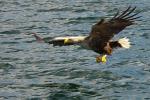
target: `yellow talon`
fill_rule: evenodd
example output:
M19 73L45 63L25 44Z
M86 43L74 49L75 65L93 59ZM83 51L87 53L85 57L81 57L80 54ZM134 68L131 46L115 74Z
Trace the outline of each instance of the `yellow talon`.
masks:
M102 63L106 63L107 61L107 57L106 59L107 55L103 55L102 58Z
M103 62L101 63L106 63L107 61L107 57L106 59L107 55L102 55L104 56L100 56L96 57L96 62L98 63Z

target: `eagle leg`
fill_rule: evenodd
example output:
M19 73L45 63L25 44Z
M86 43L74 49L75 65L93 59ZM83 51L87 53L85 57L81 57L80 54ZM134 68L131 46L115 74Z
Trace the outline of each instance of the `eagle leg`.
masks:
M101 56L97 56L96 59L97 64L98 63L103 62L101 63L106 63L107 61L107 57L106 59L107 55L103 55Z

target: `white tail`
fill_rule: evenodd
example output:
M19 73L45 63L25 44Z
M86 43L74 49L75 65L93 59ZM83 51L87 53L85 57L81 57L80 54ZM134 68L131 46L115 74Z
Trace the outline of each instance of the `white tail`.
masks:
M131 46L128 38L124 37L126 38L122 38L118 40L118 43L124 48L130 48Z

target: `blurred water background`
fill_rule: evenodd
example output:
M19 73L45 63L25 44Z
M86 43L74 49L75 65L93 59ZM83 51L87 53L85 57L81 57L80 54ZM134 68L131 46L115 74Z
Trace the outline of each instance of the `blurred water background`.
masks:
M0 0L0 100L150 100L150 24L150 0ZM141 12L141 21L137 21L137 25L130 26L123 31L117 36L114 38L129 37L132 43L132 47L128 50L119 49L114 52L113 55L108 58L107 64L100 64L95 62L95 57L97 54L88 50L81 49L77 46L61 47L53 47L50 45L42 43L37 43L32 35L27 35L26 33L34 32L43 37L50 37L70 35L85 35L89 33L91 29L91 26L102 18L111 18L116 13L117 9L122 10L126 9L130 5L137 6L136 12Z

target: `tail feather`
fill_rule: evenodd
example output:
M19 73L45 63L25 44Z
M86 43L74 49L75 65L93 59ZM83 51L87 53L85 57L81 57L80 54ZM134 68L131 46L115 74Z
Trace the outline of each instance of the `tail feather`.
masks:
M126 38L122 38L117 41L115 41L109 42L110 46L113 48L122 47L127 49L131 47L130 43L128 38L124 37Z
M120 47L126 48L130 48L131 46L128 38L124 37L126 38L122 38L118 40L118 43L122 46Z

